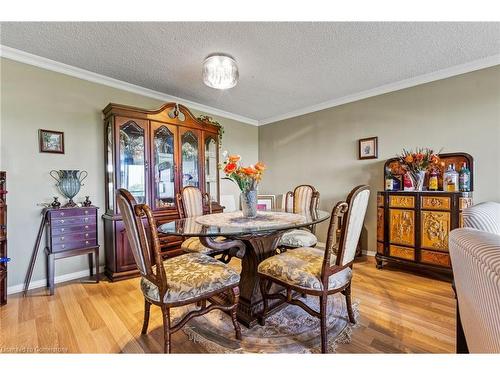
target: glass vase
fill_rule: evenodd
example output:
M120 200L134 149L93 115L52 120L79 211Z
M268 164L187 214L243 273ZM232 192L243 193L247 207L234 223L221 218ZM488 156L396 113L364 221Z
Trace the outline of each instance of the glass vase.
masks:
M250 190L246 191L242 191L240 196L241 204L243 215L244 217L249 218L255 218L257 215L257 190Z
M415 181L414 180L415 191L423 191L424 184L426 173L426 171L419 171L413 176Z

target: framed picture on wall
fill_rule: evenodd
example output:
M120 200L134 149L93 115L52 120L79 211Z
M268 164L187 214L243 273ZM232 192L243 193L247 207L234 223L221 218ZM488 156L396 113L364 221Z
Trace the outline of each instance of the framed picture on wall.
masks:
M275 203L276 199L275 195L258 195L257 198L257 210L264 211L275 209Z
M64 133L59 131L55 131L49 130L39 129L39 152L48 153L53 153L64 154Z
M359 158L360 160L367 159L374 159L378 158L378 137L371 137L369 138L359 139L358 143L359 149Z

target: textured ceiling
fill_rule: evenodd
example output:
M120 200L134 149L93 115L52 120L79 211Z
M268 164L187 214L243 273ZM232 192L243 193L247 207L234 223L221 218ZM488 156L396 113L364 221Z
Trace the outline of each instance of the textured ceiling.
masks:
M227 23L214 23L206 22L184 23L167 22L163 23L5 23L1 25L1 44L127 82L261 121L282 114L398 81L488 57L500 53L500 23ZM201 77L201 67L204 57L215 52L229 53L237 60L240 72L240 81L236 87L227 91L214 90L203 85Z

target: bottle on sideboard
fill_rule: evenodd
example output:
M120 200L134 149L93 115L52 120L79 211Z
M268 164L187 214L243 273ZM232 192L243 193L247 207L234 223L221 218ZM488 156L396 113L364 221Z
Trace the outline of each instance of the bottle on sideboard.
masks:
M455 169L455 165L454 164L450 164L443 177L443 190L447 192L458 192L458 182L459 176Z
M437 191L438 189L438 172L434 169L430 172L429 179L429 190L432 191Z
M394 178L390 170L386 170L385 185L385 190L388 191L393 191L394 189Z
M464 192L469 192L470 190L470 171L467 167L467 166L466 162L463 162L459 174L459 191Z

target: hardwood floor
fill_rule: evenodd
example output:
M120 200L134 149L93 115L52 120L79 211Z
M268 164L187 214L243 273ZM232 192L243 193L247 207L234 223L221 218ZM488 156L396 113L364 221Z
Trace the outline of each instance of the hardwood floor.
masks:
M17 352L128 353L161 352L163 339L161 314L158 308L152 307L149 333L145 336L140 335L143 316L143 300L138 278L114 283L104 281L98 284L73 281L56 285L55 296L47 296L45 290L31 291L28 298L23 298L21 294L9 296L8 304L0 308L0 352ZM450 282L440 280L392 266L387 266L382 270L376 270L372 257L363 257L354 265L353 298L360 301L360 327L353 329L352 343L338 345L337 353L453 353L455 349L455 301ZM173 353L204 353L203 349L188 339L182 330L173 335Z

